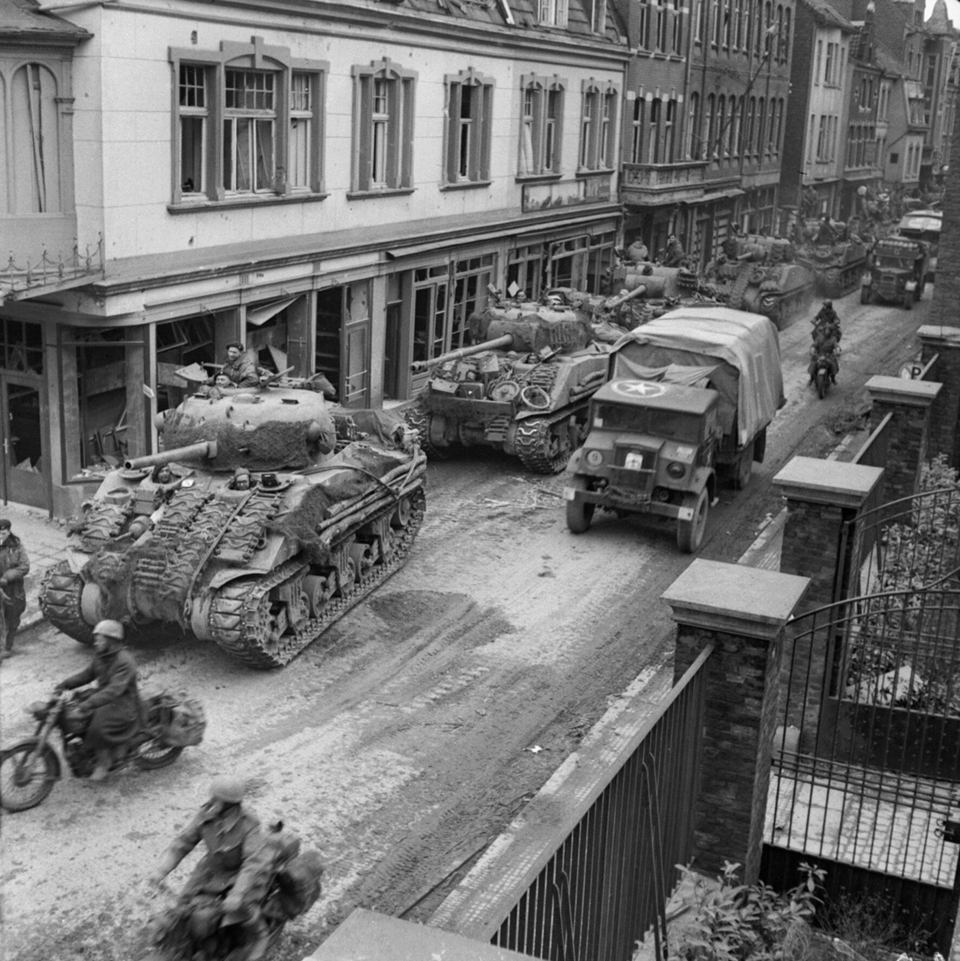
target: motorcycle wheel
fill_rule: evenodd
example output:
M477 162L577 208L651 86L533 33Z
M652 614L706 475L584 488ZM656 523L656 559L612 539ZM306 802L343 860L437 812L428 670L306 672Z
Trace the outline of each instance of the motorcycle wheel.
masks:
M38 806L49 796L60 774L60 764L56 753L48 743L44 745L28 771L25 766L28 755L36 749L37 741L32 739L17 744L10 748L0 752L0 807L9 812L19 812Z
M136 765L142 770L152 770L165 767L173 763L180 755L184 748L167 744L158 738L152 738L141 745L135 758Z
M819 370L816 377L816 386L819 399L823 399L827 391L828 377L825 371Z

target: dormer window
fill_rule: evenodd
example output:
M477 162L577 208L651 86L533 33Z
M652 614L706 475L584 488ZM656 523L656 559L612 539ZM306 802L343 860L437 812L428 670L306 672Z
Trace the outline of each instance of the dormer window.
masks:
M568 23L568 0L540 0L539 5L539 21L541 25L559 27L566 27Z

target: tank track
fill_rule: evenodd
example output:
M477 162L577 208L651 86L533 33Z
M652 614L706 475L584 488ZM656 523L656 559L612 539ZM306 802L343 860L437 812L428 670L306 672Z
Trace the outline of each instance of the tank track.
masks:
M403 416L408 426L417 432L419 445L421 449L428 459L437 460L443 460L450 458L450 451L446 448L438 448L430 442L430 425L431 415L419 402L412 406L403 411Z
M269 592L285 582L300 577L309 567L300 560L294 559L261 578L245 577L228 583L217 591L211 603L208 621L214 641L232 657L254 668L272 669L284 666L348 611L402 566L423 521L425 510L425 492L422 487L411 494L411 514L406 526L398 530L393 550L388 558L375 564L357 577L345 594L331 599L324 606L318 617L310 618L300 633L283 636L281 644L274 643L265 635L259 616L260 603ZM358 529L393 511L391 505L379 515L365 518L356 525ZM348 532L333 545L333 549L352 535Z
M42 581L39 596L39 606L46 619L59 630L86 645L93 645L93 636L91 627L83 618L81 612L81 596L84 584L80 576L72 571L66 561L61 561L47 571Z
M550 454L550 428L580 411L586 411L588 398L582 404L566 408L544 417L529 418L518 421L514 441L514 447L517 455L527 469L539 474L557 474L564 470L577 444L572 442L555 454Z

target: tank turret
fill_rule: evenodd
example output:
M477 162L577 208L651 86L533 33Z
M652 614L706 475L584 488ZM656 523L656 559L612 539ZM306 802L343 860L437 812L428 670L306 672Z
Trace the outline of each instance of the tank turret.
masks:
M134 627L170 621L200 639L213 640L233 656L257 668L282 667L403 563L423 518L425 459L414 434L397 414L333 408L315 390L269 386L277 377L256 389L200 391L157 419L163 451L126 460L122 469L109 472L73 527L66 560L52 569L41 588L41 606L49 622L79 640L90 643L92 626L102 618L118 619Z
M790 241L780 238L757 235L740 235L725 242L723 255L709 264L705 272L703 289L718 300L737 310L758 313L769 317L781 330L807 312L815 294L815 274L796 260L796 249Z
M582 439L589 398L603 381L608 347L596 338L589 311L563 304L561 294L551 293L544 303L502 299L467 320L473 344L434 357L417 360L410 368L414 374L426 373L415 405L404 412L408 423L417 430L422 447L433 457L441 457L459 447L490 446L519 457L528 469L541 473L559 473Z

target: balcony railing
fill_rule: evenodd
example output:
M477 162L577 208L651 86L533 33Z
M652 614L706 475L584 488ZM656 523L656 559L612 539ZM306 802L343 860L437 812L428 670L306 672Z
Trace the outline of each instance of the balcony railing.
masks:
M26 258L19 264L11 252L5 265L0 261L0 302L11 300L81 285L104 272L102 235L93 247L87 245L82 253L75 242L70 254L66 256L61 252L54 256L44 248L39 256L34 259Z
M638 187L648 189L659 189L702 184L704 171L707 165L707 160L664 164L646 164L628 163L623 165L622 184L624 188Z

